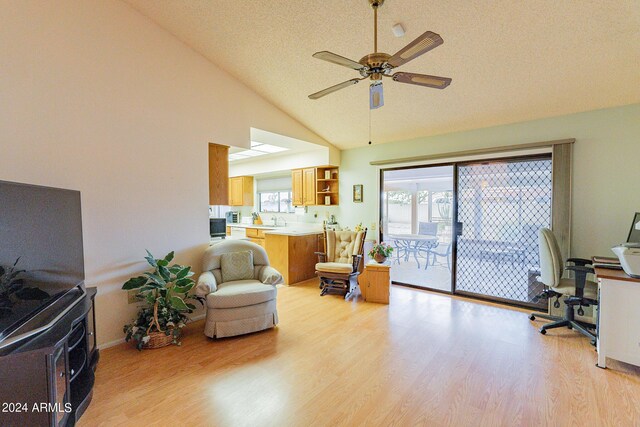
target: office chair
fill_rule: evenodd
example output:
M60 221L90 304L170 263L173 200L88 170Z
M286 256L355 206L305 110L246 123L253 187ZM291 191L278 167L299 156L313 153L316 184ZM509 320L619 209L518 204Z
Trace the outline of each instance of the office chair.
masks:
M539 231L539 247L541 274L540 278L542 283L548 287L538 298L556 298L555 306L559 307L559 297L568 296L565 300L565 314L562 318L541 313L531 313L529 318L534 321L537 317L554 321L544 325L540 329L540 333L545 334L550 329L564 327L576 330L591 339L591 343L595 345L595 335L587 329L586 325L574 319L574 308L578 306L578 315L584 315L583 307L598 305L597 296L597 283L587 280L587 273L594 273L593 268L589 267L590 260L575 258L569 258L566 262L574 264L568 266L563 264L560 248L551 230L544 228ZM575 272L575 279L562 278L564 270Z

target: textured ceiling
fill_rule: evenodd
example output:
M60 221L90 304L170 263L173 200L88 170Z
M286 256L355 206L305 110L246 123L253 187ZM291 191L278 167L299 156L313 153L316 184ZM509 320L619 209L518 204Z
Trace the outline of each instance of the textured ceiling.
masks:
M385 107L372 112L372 140L377 143L470 129L640 102L640 3L636 0L535 0L526 2L509 0L481 1L459 0L387 0L379 13L379 50L392 54L428 29L438 33L445 39L442 46L403 66L398 70L452 77L453 82L447 89L439 90L398 83L385 79ZM367 0L179 0L126 0L131 5L328 141L341 148L365 145L369 139L368 85L364 82L312 102L307 95L329 86L359 76L355 71L312 58L314 51L328 50L356 60L373 50L373 15ZM407 31L403 38L395 38L391 32L392 25L401 22Z

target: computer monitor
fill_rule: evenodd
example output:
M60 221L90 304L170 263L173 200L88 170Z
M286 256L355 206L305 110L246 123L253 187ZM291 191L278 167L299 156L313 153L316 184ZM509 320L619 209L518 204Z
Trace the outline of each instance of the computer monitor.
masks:
M640 243L640 212L639 212L635 214L628 237L627 242L634 243Z

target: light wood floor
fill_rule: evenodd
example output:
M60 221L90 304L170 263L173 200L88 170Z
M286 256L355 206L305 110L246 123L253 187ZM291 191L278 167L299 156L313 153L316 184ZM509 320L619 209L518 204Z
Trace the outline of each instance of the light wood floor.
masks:
M640 369L612 361L607 371L595 367L596 353L586 339L569 330L554 330L543 336L536 331L541 322L530 322L525 311L412 289L393 287L390 306L360 302L347 302L336 296L320 297L315 281L306 285L279 289L278 304L280 323L276 329L231 339L211 340L202 335L203 321L189 325L182 346L139 352L126 344L105 350L101 354L93 400L80 422L81 426L114 425L305 426L363 425L498 426L640 425Z

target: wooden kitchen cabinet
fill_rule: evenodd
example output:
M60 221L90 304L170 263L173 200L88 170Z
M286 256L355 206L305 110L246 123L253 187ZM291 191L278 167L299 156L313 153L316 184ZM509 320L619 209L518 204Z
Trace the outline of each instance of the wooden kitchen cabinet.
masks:
M316 205L316 172L315 168L307 168L302 170L303 176L303 205L305 206Z
M209 205L229 205L229 195L228 186L229 182L228 173L228 155L229 147L216 144L209 144L208 150L209 164Z
M323 236L320 232L316 233L302 234L292 234L272 232L265 235L264 243L269 259L270 265L281 273L285 284L290 285L316 277L315 272L315 265L317 261L317 255L314 254L318 249L318 235Z
M293 206L300 206L304 205L303 190L303 169L296 169L292 171L292 202Z
M338 174L339 168L334 166L321 166L319 167L305 168L292 170L292 202L293 206L308 206L321 205L334 206L339 204L339 183Z
M229 178L229 184L228 197L229 199L228 206L253 206L253 177L249 176L242 176L238 177Z

